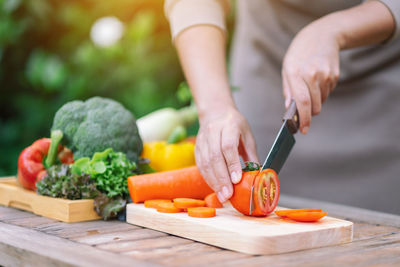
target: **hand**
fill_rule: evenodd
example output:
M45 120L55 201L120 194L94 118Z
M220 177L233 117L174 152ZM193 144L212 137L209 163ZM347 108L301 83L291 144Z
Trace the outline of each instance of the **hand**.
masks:
M232 196L233 192L232 183L237 183L241 181L242 173L239 157L239 153L245 161L253 161L258 162L256 147L255 141L248 124L245 118L234 107L228 108L224 107L219 110L214 110L200 117L200 128L196 140L195 155L196 163L207 183L216 193L218 198L221 202L225 202Z
M330 31L330 27L326 26L321 22L317 21L309 25L299 32L293 40L284 58L282 71L283 87L283 91L285 98L285 105L288 109L291 99L295 99L300 119L300 131L305 135L310 127L311 120L311 116L319 114L321 110L321 106L336 86L339 76L339 53L340 47L335 34Z

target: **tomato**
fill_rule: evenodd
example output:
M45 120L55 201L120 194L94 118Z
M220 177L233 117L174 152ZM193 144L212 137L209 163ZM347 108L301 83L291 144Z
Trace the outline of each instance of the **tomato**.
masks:
M300 222L315 222L326 216L329 213L325 212L294 212L292 213L288 213L287 216L290 219Z
M250 215L250 204L251 188L254 183L253 199L254 197L254 209L251 216L264 216L272 212L276 208L279 198L280 191L278 175L271 169L266 169L261 172L257 171L253 171L243 172L241 183L234 185L234 192L230 201L233 207L244 215Z

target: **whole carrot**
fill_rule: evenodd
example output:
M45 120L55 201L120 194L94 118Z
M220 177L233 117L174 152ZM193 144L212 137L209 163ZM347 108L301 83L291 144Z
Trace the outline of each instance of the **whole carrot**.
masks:
M144 202L145 200L156 199L192 198L199 199L204 199L209 194L214 191L207 185L196 166L195 166L169 171L141 175L128 177L128 186L130 195L133 202L136 203Z

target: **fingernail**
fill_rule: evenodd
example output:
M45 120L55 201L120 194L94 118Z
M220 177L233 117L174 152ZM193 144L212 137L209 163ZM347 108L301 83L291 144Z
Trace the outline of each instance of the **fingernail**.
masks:
M239 177L238 173L234 172L231 173L231 178L232 182L236 184L237 183L240 181L240 177Z
M290 99L286 99L285 102L285 107L288 108L290 103Z
M221 203L225 202L225 198L221 192L217 192L217 196L219 200Z
M307 133L309 129L309 128L307 125L306 127L304 127L302 132L304 133L302 134L307 134Z
M225 185L222 189L222 193L225 199L228 199L230 197L228 189Z

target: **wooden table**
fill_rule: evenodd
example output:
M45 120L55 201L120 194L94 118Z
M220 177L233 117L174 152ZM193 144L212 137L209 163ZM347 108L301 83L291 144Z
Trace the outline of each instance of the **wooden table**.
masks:
M65 266L200 266L208 265L223 266L291 266L295 265L316 266L400 266L400 216L393 215L323 202L318 202L300 198L296 198L282 195L280 201L280 205L293 208L306 207L319 207L327 211L333 216L354 221L354 242L343 245L269 256L253 256L226 250L178 237L117 221L95 221L79 223L64 223L49 219L11 208L0 207L0 265L9 266L19 266L23 265L44 266L50 265Z

